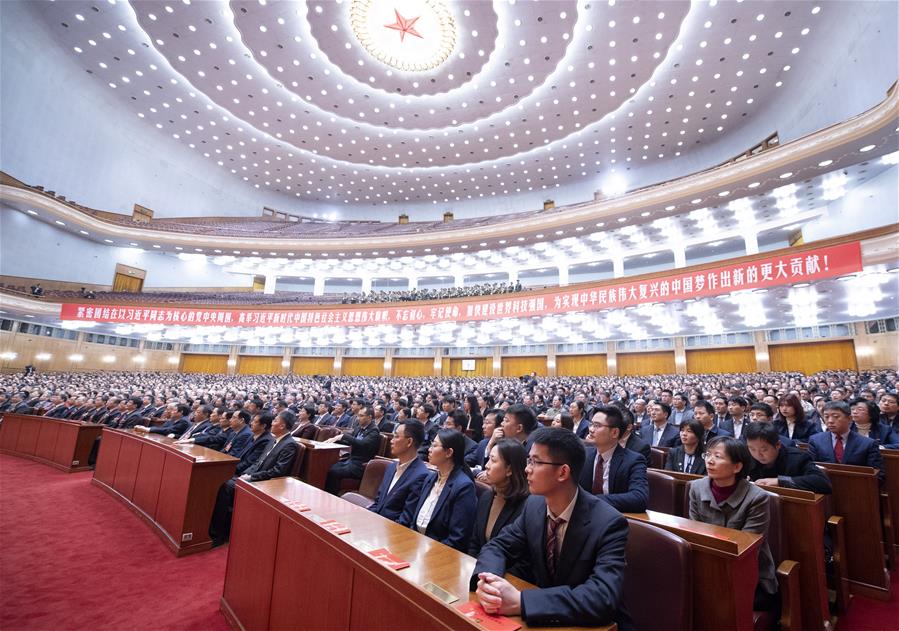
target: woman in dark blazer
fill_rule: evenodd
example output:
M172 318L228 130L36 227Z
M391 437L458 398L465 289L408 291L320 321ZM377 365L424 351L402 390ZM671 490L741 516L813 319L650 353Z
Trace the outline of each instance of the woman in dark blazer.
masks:
M811 435L820 431L820 425L816 422L811 422L806 416L804 409L798 396L794 394L789 394L784 396L779 400L777 413L774 418L774 425L780 434L799 442L808 442Z
M474 529L468 551L469 556L477 557L484 544L501 532L503 528L518 517L529 494L525 471L527 454L521 444L513 439L501 439L492 448L486 464L484 481L491 486L491 490L483 492L478 500ZM520 578L528 580L523 571L524 565L516 571L515 565L508 570Z
M879 447L897 448L899 441L899 436L893 431L891 426L880 422L880 410L874 402L863 398L856 398L850 402L852 425L850 429L875 441Z
M704 428L698 420L690 420L681 424L679 428L681 444L668 450L665 466L665 470L702 475L706 474L705 462L703 458L704 446Z
M424 480L419 496L410 495L398 522L444 544L462 551L467 551L475 518L477 500L474 482L469 469L464 462L465 443L463 434L457 431L444 429L438 432L428 451L428 462L438 469L429 473Z
M479 442L484 438L483 431L483 418L478 403L478 397L473 395L465 397L464 406L464 410L468 415L468 427L472 432L472 437L475 442Z

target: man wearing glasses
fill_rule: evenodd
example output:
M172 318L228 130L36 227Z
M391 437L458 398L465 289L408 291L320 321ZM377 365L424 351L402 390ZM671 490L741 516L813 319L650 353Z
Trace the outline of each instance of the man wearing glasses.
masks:
M622 605L622 593L628 525L623 516L606 503L579 489L577 483L585 462L585 448L574 433L564 428L547 428L534 433L525 471L531 495L527 500L520 516L482 548L471 581L471 589L476 591L480 603L489 614L520 615L530 626L599 626L616 622L622 631L632 628L630 619ZM520 591L503 578L506 568L514 561L524 562L537 588Z
M645 512L649 493L645 458L640 454L622 447L619 443L619 439L627 430L627 424L620 409L614 406L600 407L595 413L588 431L586 442L593 445L587 447L585 466L581 474L579 482L582 489L597 496L621 512Z

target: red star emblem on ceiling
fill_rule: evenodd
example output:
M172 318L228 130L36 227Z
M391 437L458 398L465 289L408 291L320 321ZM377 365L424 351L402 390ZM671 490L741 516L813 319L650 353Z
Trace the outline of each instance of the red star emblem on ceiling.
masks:
M403 42L406 34L412 35L423 39L423 37L415 30L414 25L421 16L409 19L404 18L395 8L396 22L393 24L383 25L387 28L399 31L401 42Z

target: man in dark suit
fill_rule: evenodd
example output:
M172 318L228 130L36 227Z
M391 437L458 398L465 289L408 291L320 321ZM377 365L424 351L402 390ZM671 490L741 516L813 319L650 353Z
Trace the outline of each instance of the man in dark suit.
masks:
M194 437L208 431L213 427L218 425L210 419L214 409L211 405L202 405L194 411L192 424L178 437L178 442L185 442Z
M628 525L624 517L610 506L591 494L579 490L577 482L584 467L585 453L583 445L572 431L561 428L548 428L535 433L526 469L530 494L521 515L481 549L471 582L480 603L489 614L520 615L529 626L555 626L574 625L599 626L617 622L621 631L631 629L629 616L621 609ZM536 588L520 591L503 578L506 568L523 559Z
M832 490L831 484L826 474L816 466L811 456L797 448L781 444L783 438L771 423L754 423L747 427L745 434L747 445L754 460L754 466L750 472L750 479L759 484L805 490L821 494L830 494Z
M621 410L614 406L605 406L597 409L593 417L587 439L588 446L586 452L586 461L579 482L582 489L597 496L621 512L645 512L648 500L649 490L646 472L647 467L644 457L639 453L625 449L619 443L619 438L626 430L627 425L623 418Z
M489 450L496 441L494 434L497 427L501 425L504 417L504 411L497 409L489 409L484 416L483 423L484 438L478 444L474 452L471 456L466 458L466 464L473 469L476 467L483 470L489 455Z
M651 446L634 432L634 418L630 411L624 408L619 408L624 418L627 428L625 432L619 440L619 444L626 449L636 452L643 456L646 462L647 467L651 466Z
M416 452L424 439L424 427L418 420L406 420L397 425L391 443L391 455L399 461L391 463L386 470L373 504L368 509L395 522L401 514L407 501L416 503L422 482L428 474L428 468Z
M329 470L326 479L325 490L335 495L339 492L342 478L361 479L366 463L377 455L380 447L380 433L373 421L373 411L370 406L362 406L357 415L358 427L353 434L340 434L326 440L325 442L346 444L351 446L349 458L334 463Z
M722 395L719 395L713 398L714 416L714 421L716 426L720 427L721 423L732 419L731 415L728 412L728 400L726 396Z
M826 432L813 434L809 440L809 453L814 461L872 467L878 470L878 476L882 483L884 476L882 458L876 441L851 431L851 413L849 405L843 401L830 401L824 405L823 416L827 428Z
M722 428L716 422L714 414L714 406L706 400L698 400L693 408L694 420L698 421L703 426L704 432L703 443L706 444L713 438L720 436L731 436L731 434Z
M736 438L745 442L742 433L749 420L747 413L749 405L748 401L742 396L733 396L728 399L727 408L730 419L722 421L719 426Z
M236 475L241 476L261 458L263 454L267 453L273 445L275 439L273 435L270 431L273 421L272 416L267 412L259 412L251 419L250 428L252 435L252 442L242 455L236 469Z
M141 399L135 396L128 399L125 403L125 407L123 412L113 423L113 427L117 429L131 429L142 423L143 419L137 411L141 403Z
M230 428L232 432L231 436L227 439L221 451L236 458L240 458L252 442L252 432L249 427L251 419L250 413L243 409L233 412L230 421Z
M650 416L650 423L643 425L640 431L640 437L647 442L653 447L671 447L676 446L679 442L679 430L668 422L671 413L671 409L669 405L661 402L657 402L649 406Z
M337 419L335 426L339 428L346 429L352 428L357 417L358 411L362 406L361 402L357 400L353 400L351 403L351 409L347 411L342 403L336 404L334 415ZM344 408L340 410L340 414L338 414L338 409Z
M634 417L634 427L639 428L645 424L649 424L651 421L646 402L643 398L639 398L634 401L632 412Z
M18 414L32 414L32 409L25 400L25 396L23 392L14 393L11 398L6 412Z
M331 426L335 424L337 419L329 410L327 404L321 403L319 407L319 415L315 422L315 424L322 427L327 426Z
M373 406L374 414L374 422L380 432L387 433L392 433L394 429L394 424L386 414L385 409L383 404L379 403Z
M289 434L295 422L295 416L292 412L284 410L272 423L271 430L274 440L267 452L262 454L257 461L242 474L239 479L252 482L286 476L290 473L298 452L297 443ZM209 534L215 547L224 543L229 539L234 498L234 488L238 477L236 476L223 484L219 489L209 529ZM239 411L248 414L245 410Z
M694 418L693 411L689 408L688 403L687 395L683 393L678 393L673 395L672 400L672 413L669 420L673 425L678 426Z
M161 425L148 427L142 425L138 425L133 429L140 432L164 435L173 438L180 437L191 425L188 415L192 412L189 405L182 403L176 406L175 414Z
M456 409L450 414L444 422L444 429L452 429L460 432L463 436L465 447L465 459L466 463L471 459L475 458L478 445L473 439L466 435L466 431L468 428L468 416L461 410Z

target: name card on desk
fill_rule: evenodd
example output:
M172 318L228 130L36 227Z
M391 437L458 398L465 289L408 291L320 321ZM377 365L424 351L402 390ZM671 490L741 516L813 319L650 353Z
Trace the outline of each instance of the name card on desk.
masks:
M487 631L515 631L521 628L521 624L516 621L506 617L487 613L479 603L474 601L469 601L456 607L461 613Z
M400 558L392 553L386 548L379 548L366 552L371 556L388 567L394 570L400 570L409 567L410 563Z
M350 528L344 524L336 521L328 519L317 523L321 526L332 533L340 535L347 534L351 532Z

